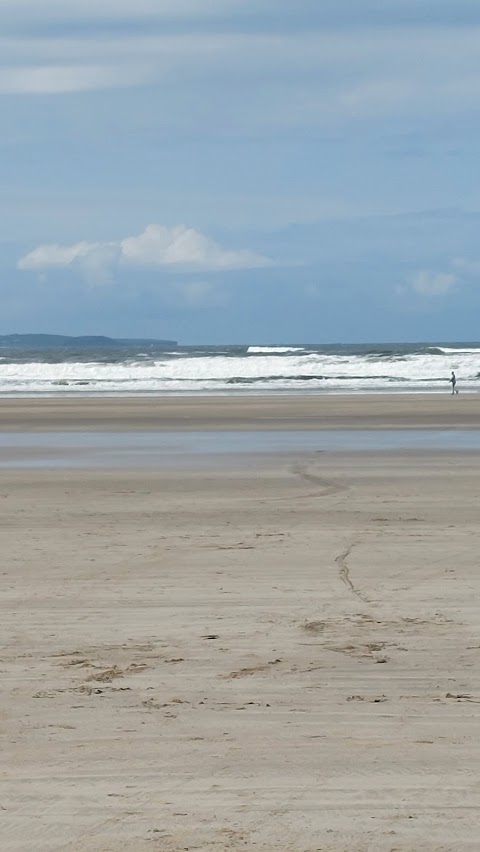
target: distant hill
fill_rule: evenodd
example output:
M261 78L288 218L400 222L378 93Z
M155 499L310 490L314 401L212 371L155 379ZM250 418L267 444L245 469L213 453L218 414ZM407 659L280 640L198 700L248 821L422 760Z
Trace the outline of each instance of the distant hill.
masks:
M113 338L97 335L75 336L43 334L12 334L8 335L0 335L0 347L36 348L35 349L56 347L73 348L111 348L123 346L142 347L152 346L169 348L177 346L177 341L167 340L147 339Z

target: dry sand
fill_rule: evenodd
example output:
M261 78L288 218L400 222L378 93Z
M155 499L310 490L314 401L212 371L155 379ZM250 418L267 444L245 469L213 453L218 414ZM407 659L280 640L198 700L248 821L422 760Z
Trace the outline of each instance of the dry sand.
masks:
M479 453L319 453L246 458L197 470L6 470L0 471L1 545L0 848L3 852L178 852L185 850L289 850L293 852L457 852L480 849L479 810L480 772ZM440 399L434 416L468 418L472 428L480 407L477 398ZM27 428L45 428L47 405L27 401L3 408ZM335 418L348 408L352 427L374 415L363 400L322 401ZM90 402L90 423L125 423L115 405ZM375 403L383 425L408 412L405 400ZM62 428L73 428L82 418L83 403L77 402L58 408ZM420 425L437 403L410 398L411 425ZM256 429L270 408L262 399L256 419L254 402L245 402ZM296 420L282 401L291 429L309 420L303 407Z

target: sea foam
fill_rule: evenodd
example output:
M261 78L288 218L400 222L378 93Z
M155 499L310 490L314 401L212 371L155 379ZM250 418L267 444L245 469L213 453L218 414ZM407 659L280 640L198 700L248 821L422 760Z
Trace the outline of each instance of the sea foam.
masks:
M88 395L111 395L232 392L336 392L340 393L448 391L448 379L453 369L457 375L459 388L462 392L480 390L480 346L386 346L382 347L364 346L304 346L259 346L244 347L183 347L167 352L132 351L96 352L90 356L72 357L72 353L49 353L3 352L0 361L0 393L10 395Z

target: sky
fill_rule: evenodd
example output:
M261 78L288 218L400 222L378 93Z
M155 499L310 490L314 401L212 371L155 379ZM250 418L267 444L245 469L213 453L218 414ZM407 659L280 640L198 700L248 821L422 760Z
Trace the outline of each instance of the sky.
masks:
M480 3L476 0L87 0L0 0L0 333L53 333L168 338L184 343L472 341L480 340Z

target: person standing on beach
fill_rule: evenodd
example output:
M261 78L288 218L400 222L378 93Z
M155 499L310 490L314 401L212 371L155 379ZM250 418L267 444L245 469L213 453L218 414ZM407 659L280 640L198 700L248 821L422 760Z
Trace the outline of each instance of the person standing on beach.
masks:
M456 388L457 379L456 381L455 371L452 371L450 380L448 381L451 383L452 387L452 394L458 394L458 390Z

